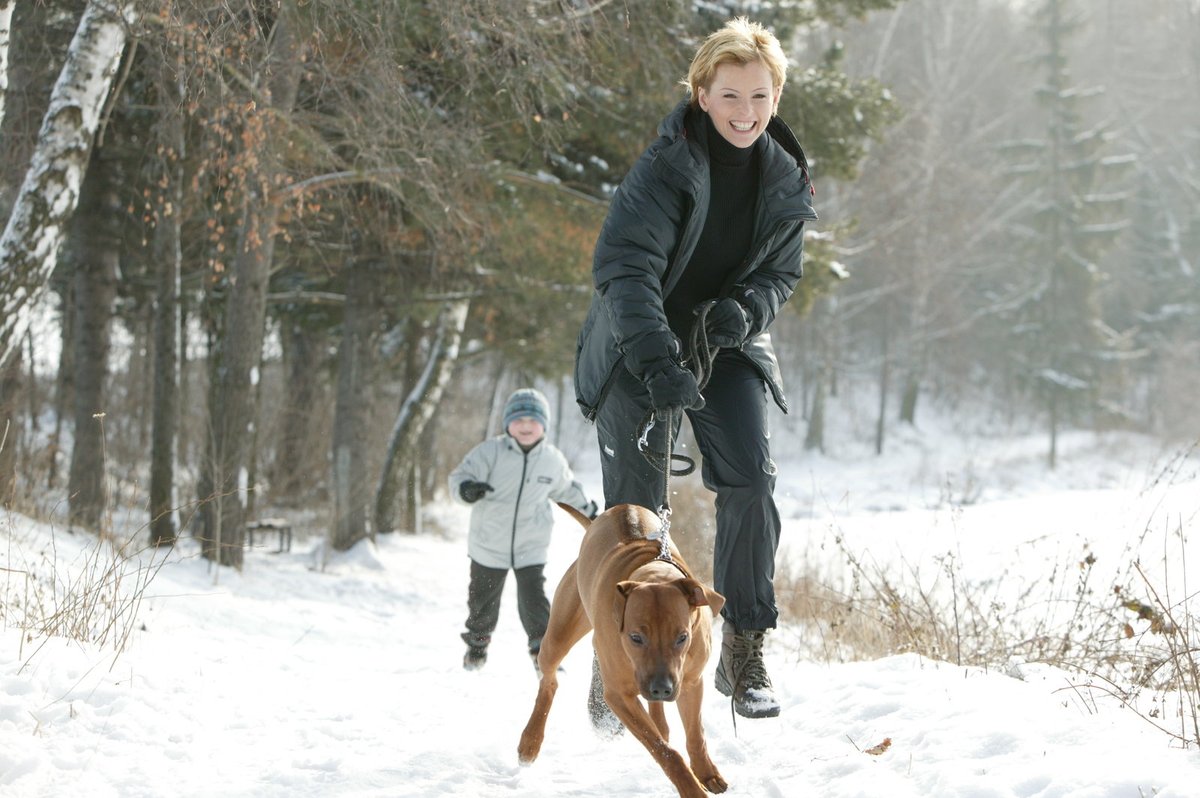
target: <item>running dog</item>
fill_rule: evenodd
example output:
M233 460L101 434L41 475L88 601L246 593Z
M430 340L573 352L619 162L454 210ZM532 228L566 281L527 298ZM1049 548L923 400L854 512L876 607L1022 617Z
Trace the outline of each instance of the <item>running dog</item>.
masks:
M654 512L632 504L612 507L591 522L574 508L559 504L586 528L577 559L565 573L554 595L548 628L543 638L538 659L542 676L533 711L520 739L518 753L521 764L530 765L539 754L544 738L547 717L558 686L557 668L571 648L590 631L604 688L604 699L618 719L644 745L676 787L681 798L702 798L706 791L721 794L728 786L708 754L701 718L703 672L711 652L711 618L720 612L726 599L695 579L673 545L669 545L669 556L662 551L659 519ZM676 701L684 727L689 763L668 744L668 729L663 702Z

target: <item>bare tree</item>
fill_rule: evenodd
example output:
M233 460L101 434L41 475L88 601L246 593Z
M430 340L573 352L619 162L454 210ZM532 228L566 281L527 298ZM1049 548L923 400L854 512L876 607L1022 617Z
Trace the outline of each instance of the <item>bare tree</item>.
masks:
M281 205L273 193L283 178L277 159L279 155L270 132L271 123L291 112L298 92L305 39L295 1L284 0L270 32L270 45L259 77L262 89L245 120L248 139L256 151L250 159L237 242L224 309L224 330L212 353L208 445L200 482L202 552L206 558L239 568L243 562L245 491L252 487L245 483L251 470L255 401L264 332L266 297Z
M332 470L335 518L329 540L335 550L345 550L366 537L370 498L365 449L365 423L367 372L370 358L368 352L372 277L370 264L359 263L348 266L346 297L338 357L337 396L332 443Z
M324 370L327 333L324 327L315 331L295 302L289 302L290 308L277 314L280 324L281 364L282 377L287 388L277 400L278 434L275 444L275 455L270 474L273 501L290 503L305 502L311 498L313 487L327 471L327 451L313 442L324 438L322 428L317 422L324 414L327 404L323 399L328 393ZM331 295L340 304L344 304L344 296Z
M96 152L83 184L78 212L74 217L69 240L70 256L74 286L74 357L75 417L68 485L70 522L99 533L110 533L103 523L107 505L105 439L105 382L108 375L110 332L121 244L119 232L120 204L115 188L115 164Z
M153 253L156 276L153 323L153 348L154 356L149 501L150 543L157 546L174 544L177 533L175 513L176 499L175 487L179 397L179 358L180 340L177 308L179 299L182 263L181 236L184 179L183 168L186 145L181 106L183 91L180 84L179 63L169 63L167 53L158 53L152 63L159 100L159 124L156 130L159 156L154 169L158 179L151 181L163 187L154 207Z

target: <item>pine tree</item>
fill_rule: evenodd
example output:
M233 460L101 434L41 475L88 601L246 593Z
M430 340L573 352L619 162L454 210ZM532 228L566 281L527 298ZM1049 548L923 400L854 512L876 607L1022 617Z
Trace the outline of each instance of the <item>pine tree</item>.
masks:
M1111 135L1103 124L1089 126L1084 116L1087 101L1103 91L1072 85L1067 48L1070 36L1079 27L1079 16L1072 14L1070 0L1047 0L1034 15L1044 46L1035 59L1046 80L1035 91L1044 126L1042 138L1008 143L1006 147L1016 158L1014 170L1026 189L1026 211L1013 228L1013 275L1008 288L1021 298L1009 319L1009 354L1015 361L1015 373L1047 413L1049 428L1048 466L1056 465L1058 436L1063 425L1095 414L1107 363L1112 363L1116 339L1109 335L1100 313L1097 288L1104 277L1096 263L1128 224L1124 214L1126 195L1122 182L1134 159L1112 154Z

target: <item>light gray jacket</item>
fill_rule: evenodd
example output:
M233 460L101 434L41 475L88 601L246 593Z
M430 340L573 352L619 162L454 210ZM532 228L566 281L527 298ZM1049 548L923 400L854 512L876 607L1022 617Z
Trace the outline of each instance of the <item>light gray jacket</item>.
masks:
M458 489L465 480L489 483L494 489L472 505L468 541L468 553L471 559L486 567L503 569L518 568L546 563L553 524L552 502L559 501L573 506L586 514L595 513L595 505L589 501L561 451L544 439L526 452L506 433L482 442L471 450L449 476L450 494L457 503L464 504Z

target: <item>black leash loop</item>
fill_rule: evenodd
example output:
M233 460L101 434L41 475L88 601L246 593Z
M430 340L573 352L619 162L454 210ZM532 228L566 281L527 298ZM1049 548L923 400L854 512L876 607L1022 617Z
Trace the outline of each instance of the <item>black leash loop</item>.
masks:
M717 300L710 300L699 306L695 314L697 318L693 325L689 339L689 351L692 368L697 380L698 390L703 391L711 376L713 361L719 348L710 346L707 333L707 317L712 308L717 304Z
M672 438L675 426L673 410L664 411L663 415L667 428L667 446L665 452L652 450L649 445L649 434L659 421L659 413L651 408L643 418L637 429L637 446L643 457L660 472L672 476L685 476L692 473L696 467L695 460L686 456L672 452ZM671 461L685 463L681 468L670 468Z

